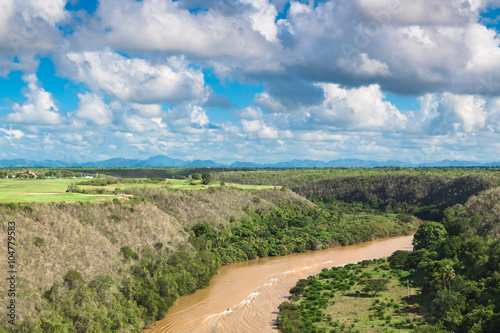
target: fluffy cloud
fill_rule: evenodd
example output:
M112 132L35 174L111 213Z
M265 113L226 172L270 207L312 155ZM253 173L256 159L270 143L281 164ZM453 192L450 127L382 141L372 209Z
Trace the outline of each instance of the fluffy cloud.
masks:
M0 128L0 131L4 133L6 138L10 141L12 141L12 139L21 139L24 135L24 133L20 130L13 130L12 128L10 129Z
M254 11L247 14L249 19L252 24L252 28L257 31L261 34L269 41L273 42L277 41L277 35L278 29L275 23L275 19L277 15L277 11L275 7L270 3L266 0L239 0L243 3L248 4L253 6Z
M205 112L201 107L197 106L190 106L190 117L191 123L195 124L201 127L205 126L209 123L209 119Z
M200 71L192 69L175 57L169 59L168 64L154 65L143 59L137 58L128 58L107 49L101 52L67 53L68 62L65 70L77 80L85 83L94 91L103 91L120 101L143 104L166 103L174 103L192 100L205 100L206 90L204 86L204 76Z
M15 0L3 0L0 4L0 51L16 53L23 50L46 50L54 46L54 42L59 38L58 30L55 25L67 18L67 14L64 9L66 2L65 0L51 0L47 1L27 0L13 1Z
M85 94L78 94L80 101L76 112L76 116L80 118L89 120L98 125L105 125L110 123L112 119L112 112L109 107L105 104L101 98L95 94L91 93L87 93Z
M157 51L165 51L186 53L204 57L221 57L226 56L246 58L264 56L267 48L267 40L276 40L277 29L274 24L276 9L265 0L254 1L220 2L216 1L208 2L210 6L205 10L194 13L181 2L150 0L139 2L131 0L102 0L97 11L99 19L94 22L98 28L88 28L83 35L102 35L107 44L130 52ZM205 7L207 3L193 2L192 7ZM106 34L101 33L106 28Z
M499 56L499 40L495 31L478 24L478 10L483 4L476 1L471 2L455 1L445 2L432 0L406 1L379 0L375 1L359 0L350 2L328 1L316 6L293 2L285 20L280 23L280 35L285 47L284 61L289 69L295 68L304 80L335 83L351 86L368 85L377 82L386 90L399 93L421 94L437 90L463 94L474 94L481 83L476 77L489 75L494 82L500 82ZM488 94L500 94L500 85L496 85Z
M493 104L488 111L486 107L488 101L477 96L469 95L457 95L448 93L437 95L433 95L429 94L420 98L421 108L420 112L415 114L418 119L415 119L417 124L414 128L422 128L427 132L435 135L439 135L451 133L474 133L485 129L487 119L491 119L492 114L497 112L496 108Z
M263 118L263 114L261 110L255 108L249 107L246 108L237 112L237 116L241 119L251 119L249 120L255 119L259 119Z
M355 57L350 59L341 58L337 60L339 67L343 68L346 72L350 72L360 76L386 76L391 75L387 64L374 59L370 59L366 53L361 53Z
M68 18L64 8L66 0L52 0L48 1L26 0L2 0L0 3L0 76L5 76L12 71L20 70L26 73L35 73L38 66L37 54L41 52L49 52L58 46L61 40L61 32L56 26Z
M333 126L338 128L349 129L361 129L396 130L404 128L407 117L389 102L385 100L385 97L378 85L349 89L345 89L336 84L321 84L326 96L323 106L319 112L319 116Z
M24 94L28 101L21 105L16 103L11 107L15 112L7 115L7 122L34 124L45 125L52 125L60 123L61 121L60 115L51 94L39 86L38 80L35 74L31 74L24 77L24 81L28 83L28 89Z
M255 135L257 138L266 139L278 139L278 131L275 129L265 124L263 120L250 120L242 119L241 122L243 131L247 133Z

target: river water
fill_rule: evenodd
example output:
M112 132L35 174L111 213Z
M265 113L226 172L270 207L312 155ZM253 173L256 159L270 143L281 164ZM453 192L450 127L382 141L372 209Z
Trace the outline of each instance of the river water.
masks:
M180 297L170 309L165 318L157 322L155 326L143 331L149 333L169 332L176 333L206 332L229 333L278 332L274 325L278 314L278 305L287 299L290 288L294 286L298 280L319 273L322 268L328 268L357 262L362 260L380 258L390 256L395 250L412 250L411 243L413 236L402 236L381 239L360 244L278 257L261 258L241 263L230 264L220 268L217 275L212 278L209 287L197 291L192 295Z

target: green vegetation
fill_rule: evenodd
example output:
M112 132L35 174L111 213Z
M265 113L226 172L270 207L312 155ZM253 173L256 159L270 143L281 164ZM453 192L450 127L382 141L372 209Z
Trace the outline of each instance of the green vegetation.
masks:
M283 302L279 307L278 326L285 333L360 332L379 332L383 331L396 332L409 332L416 326L424 322L422 316L418 314L418 308L415 303L415 295L420 289L411 288L412 297L407 297L406 278L408 274L404 270L391 269L386 259L366 260L356 264L349 264L343 267L334 267L330 269L323 269L319 275L300 280L290 291L292 295L290 301Z
M74 179L60 178L58 179L0 179L0 202L82 202L106 200L112 198L110 194L101 195L85 195L78 193L67 193L66 191L69 185L80 179Z
M423 219L436 221L441 219L446 208L458 204L464 204L471 196L489 188L500 186L500 175L496 169L422 169L382 168L380 169L310 169L267 171L249 171L227 172L216 174L215 178L220 181L233 182L244 184L266 184L284 186L305 197L326 202L333 201L360 202L369 204L372 208L390 213L410 213Z
M492 188L471 196L464 204L457 204L444 210L442 223L430 222L421 225L414 237L415 252L397 251L389 259L391 271L380 277L370 276L368 280L356 284L364 287L360 292L374 291L373 285L367 289L367 282L384 284L383 279L390 279L397 275L403 288L408 278L411 286L421 291L414 303L420 305L411 311L425 315L425 320L411 321L395 321L393 313L384 322L370 323L372 331L389 331L410 329L414 332L497 332L500 325L500 204L500 188ZM339 331L364 332L371 331L366 327L358 328L360 323L366 322L365 318L361 318L358 311L350 313L340 312L332 314L331 321L328 312L334 307L328 306L321 308L320 304L299 307L295 302L282 304L279 324L285 332L335 332ZM307 298L306 291L299 284L290 290L295 300L297 296L301 295ZM323 304L331 304L328 293L324 292L316 302ZM383 298L389 291L383 291L383 285L376 294ZM310 277L311 281L322 278L323 273L316 277ZM330 295L338 305L336 296ZM351 323L353 319L360 322ZM377 318L376 313L371 319ZM298 298L298 304L302 304Z
M155 178L128 179L110 178L87 179L83 178L55 178L53 179L0 179L0 202L85 202L109 200L116 198L123 200L128 189L150 187L156 188L165 187L184 190L196 190L205 189L209 186L221 186L220 182L199 180L192 184L187 180ZM232 188L253 189L265 189L274 188L272 186L229 184L224 185Z
M444 221L424 223L415 235L415 252L397 252L389 260L391 267L383 260L323 272L323 277L312 277L292 288L295 303L282 305L282 312L291 311L281 323L284 330L301 330L305 332L342 331L413 330L417 332L493 332L500 325L499 270L500 200L499 177L494 170L438 169L335 169L226 172L218 173L213 169L116 169L112 172L121 177L126 174L145 174L151 178L135 179L102 177L104 169L92 170L101 177L93 180L74 178L32 179L0 179L0 222L4 231L8 221L16 221L20 264L23 268L19 297L19 325L6 327L13 332L32 332L137 331L163 316L176 298L206 286L221 264L357 243L382 237L407 234L416 228L417 220L413 215ZM417 304L408 305L404 299L406 278L414 291L422 290ZM45 170L44 177L72 177L81 171ZM425 324L418 314L409 319L408 314L425 313ZM174 172L177 179L167 179L162 175Z
M21 299L29 304L29 317L21 318L21 324L10 330L18 332L75 331L136 331L162 317L177 297L189 294L206 285L222 264L268 256L276 256L345 244L350 244L387 236L407 233L415 227L415 220L400 219L395 215L382 214L373 216L355 205L347 204L340 210L331 211L327 208L320 208L290 191L281 189L247 190L218 186L202 191L188 191L170 190L164 187L130 188L130 194L134 200L93 204L35 204L25 205L7 204L0 209L2 221L15 220L26 243L20 256L26 260L25 277L31 289ZM55 281L42 267L50 267L57 262L58 271L51 273L61 277Z
M148 256L149 250L161 252L161 261L171 257L178 249L184 249L195 259L198 252L189 242L190 230L196 223L206 222L215 230L221 225L237 224L248 215L241 207L247 207L249 211L261 210L266 211L278 209L280 204L306 208L315 205L290 191L258 190L244 190L228 187L216 187L199 191L170 190L160 186L147 188L132 188L129 200L86 203L0 203L0 225L6 234L7 221L15 221L19 245L17 249L18 264L22 269L19 282L19 293L16 297L19 304L17 320L25 324L14 327L7 325L6 329L28 332L50 332L52 326L56 332L64 331L63 327L77 327L77 323L87 321L101 331L108 331L109 326L100 326L99 322L104 318L121 320L122 327L118 331L136 331L143 327L151 317L131 299L120 296L127 279L135 281L129 268ZM64 278L71 269L80 273L84 283L73 289L69 288ZM95 290L100 284L95 279L106 279L110 292ZM1 293L0 300L4 303L8 302L7 293ZM6 290L8 280L2 279L0 288ZM46 292L52 288L54 297L46 297ZM183 292L174 286L175 295ZM5 260L0 267L7 272ZM152 296L161 298L152 288ZM84 308L73 306L80 303ZM127 259L123 253L131 255ZM83 303L74 302L81 299ZM255 197L260 199L257 204Z
M457 332L497 332L500 325L500 246L499 238L500 232L500 188L494 188L472 197L463 205L457 205L446 209L442 225L421 225L414 245L420 249L411 254L405 253L396 253L390 258L391 266L408 271L414 283L422 288L422 295L420 299L429 323L423 328L419 328L416 332L452 331Z

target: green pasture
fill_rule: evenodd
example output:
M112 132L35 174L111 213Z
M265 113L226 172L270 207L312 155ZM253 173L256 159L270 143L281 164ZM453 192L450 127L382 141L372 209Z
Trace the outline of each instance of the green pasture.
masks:
M109 194L92 194L70 193L65 192L70 184L88 181L88 179L82 178L60 178L58 179L0 179L0 202L65 202L94 201L110 199L118 196ZM202 184L201 180L195 182L194 186L190 184L190 180L169 179L163 182L157 184L149 183L120 183L120 179L116 179L117 183L104 186L78 185L81 189L97 189L102 188L110 192L117 188L121 189L149 187L164 187L185 190L202 190L211 187L220 187L220 183L216 181L212 181L209 185ZM226 183L225 187L229 187L245 189L249 190L254 189L260 189L273 188L273 186L261 185L251 185L229 184Z
M86 179L66 179L62 178L60 179L0 179L0 202L65 202L92 201L101 200L113 197L112 195L87 195L76 193L66 193L69 184L81 181Z
M189 190L201 190L205 189L209 187L219 187L221 186L219 181L211 181L209 185L203 184L201 180L192 181L190 180L172 179L168 179L163 182L157 184L149 183L120 183L120 179L116 179L118 183L104 186L82 185L78 185L79 187L89 189L99 189L101 188L110 191L114 190L116 188L124 189L128 188L157 187L165 187L174 189ZM258 190L262 189L275 188L271 185L246 185L231 183L226 183L225 187L237 188L250 190L254 189ZM191 185L192 182L195 185Z

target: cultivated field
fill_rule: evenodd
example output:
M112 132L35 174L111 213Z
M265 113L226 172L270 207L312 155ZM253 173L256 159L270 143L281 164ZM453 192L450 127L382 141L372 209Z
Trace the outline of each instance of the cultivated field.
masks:
M81 189L91 190L102 189L110 194L93 194L71 193L66 192L70 184L75 184L90 180L83 178L60 178L58 179L0 179L0 202L83 202L109 200L115 198L123 198L123 195L110 193L117 189L123 190L134 188L156 188L161 187L184 190L203 190L212 187L221 187L220 182L216 181L212 181L209 185L204 185L201 181L195 181L192 186L189 180L168 179L158 183L140 183L139 179L137 183L121 183L120 179L116 179L116 183L104 186L78 185ZM275 186L259 185L244 185L231 183L227 183L223 186L244 189L263 189L272 188Z
M0 202L66 202L89 201L103 200L115 197L112 195L88 195L77 193L66 193L69 184L84 180L86 179L45 179L41 180L33 179L0 179Z

